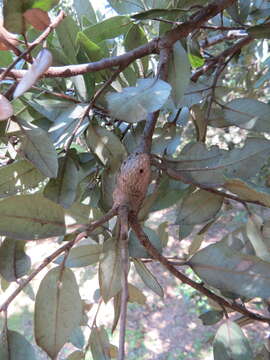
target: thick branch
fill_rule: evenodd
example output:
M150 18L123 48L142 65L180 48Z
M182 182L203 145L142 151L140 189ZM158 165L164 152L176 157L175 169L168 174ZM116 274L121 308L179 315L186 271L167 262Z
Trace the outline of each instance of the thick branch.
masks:
M151 54L158 53L161 49L170 48L176 41L185 37L195 29L199 28L209 19L216 15L227 7L233 4L237 0L216 0L211 4L202 9L192 16L192 20L185 22L168 32L162 38L156 38L146 44L139 47L122 55L109 58L105 58L99 61L91 63L65 66L59 67L52 67L45 73L44 77L69 77L90 72L94 72L116 66L121 66L128 62L131 62L135 60ZM26 70L10 70L10 75L16 78L21 78L24 74ZM4 71L6 69L0 69L0 73Z
M195 282L179 271L164 257L159 253L149 240L147 236L144 232L141 226L133 216L130 220L130 223L133 230L141 243L146 249L151 256L159 261L163 265L176 277L184 283L190 286L210 298L216 302L223 308L229 308L250 318L258 321L265 322L270 324L270 318L263 317L259 314L252 312L248 310L244 307L236 303L235 302L231 303L207 289L203 284Z

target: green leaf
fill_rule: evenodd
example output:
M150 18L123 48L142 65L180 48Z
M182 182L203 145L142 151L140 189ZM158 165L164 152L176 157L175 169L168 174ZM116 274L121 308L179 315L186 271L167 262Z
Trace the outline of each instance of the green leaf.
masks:
M131 17L137 20L153 19L160 18L168 18L173 15L179 15L187 13L185 12L187 11L178 8L174 8L166 9L161 8L161 9L156 8L154 9L153 9L137 13L138 14L133 14Z
M214 310L210 310L201 314L199 317L202 321L203 325L213 325L220 321L223 317L223 311Z
M129 255L135 258L149 258L150 256L147 251L141 244L139 240L137 238L133 231L130 232L128 247L129 247ZM162 253L162 245L160 240L155 231L149 228L145 227L143 227L144 231L149 238L149 240L156 249L161 253Z
M270 253L264 238L261 229L262 231L263 220L258 216L259 215L253 214L249 216L246 226L246 232L249 239L254 249L256 255L260 258L266 261L270 262Z
M269 39L270 37L270 23L268 22L266 23L265 23L251 27L248 28L247 31L250 36L256 39L264 38Z
M223 197L219 195L211 193L207 191L199 189L194 191L186 196L181 203L177 210L177 224L182 224L191 225L200 224L213 218L217 214L221 207L223 203Z
M190 66L189 62L188 57L185 50L178 40L173 47L173 51L169 65L169 69L168 80L172 87L172 96L175 106L178 108L181 101L188 86L190 79Z
M226 321L218 330L215 337L213 344L214 360L253 360L253 355L252 350L248 341L240 327L235 323L227 319Z
M237 126L244 129L261 132L269 132L270 128L269 119L270 105L262 102L255 99L247 98L243 98L239 99L235 99L227 103L224 113L225 119L229 124Z
M98 262L103 251L103 249L102 245L88 244L90 245L82 245L72 249L70 251L66 261L65 266L69 267L73 267L77 268L78 267L83 267L87 266L92 265ZM61 256L55 260L55 263L60 264L64 258L64 256Z
M105 303L106 303L113 297L121 290L121 275L122 271L120 250L117 243L116 239L107 240L104 244L103 249L104 255L103 259L101 259L99 267L99 279L100 289L101 295Z
M51 138L53 142L56 147L61 147L69 140L73 133L75 129L78 122L83 115L85 110L88 105L84 104L76 104L70 106L65 110L61 112L59 116L55 119L53 124L49 131ZM78 136L85 130L88 125L89 120L86 117L76 132L76 136Z
M80 202L74 202L70 208L65 210L66 220L66 221L69 225L80 224L90 224L88 223L99 219L104 215L102 212L98 207L91 207L87 205L79 203ZM98 228L96 231L100 231Z
M201 278L208 284L222 291L227 291L238 295L239 296L250 298L257 297L268 298L270 295L270 278L269 274L270 267L270 263L262 260L255 256L249 255L245 255L232 249L223 242L221 242L210 245L196 253L188 262L188 263L197 274Z
M58 168L58 164L57 153L50 139L45 131L32 124L20 120L20 126L22 130L20 151L27 160L28 160L44 174L44 176L52 178L57 176Z
M103 127L94 124L90 124L87 131L86 141L88 145L91 150L100 160L105 166L109 167L112 172L116 171L123 160L127 155L127 153L123 145L117 136L112 132Z
M38 169L35 168L31 163L26 160L20 160L8 165L0 167L0 197L10 196L22 192L26 190L30 190L38 186L40 182L44 180L45 178Z
M6 333L2 332L0 336L0 360L36 360L35 351L31 344L28 342L24 336L17 332L8 330Z
M146 43L147 43L147 38L143 28L136 24L134 24L129 30L126 35L124 41L124 46L127 52L128 51L129 51ZM142 65L143 65L144 73L146 73L148 69L148 59L149 58L145 57L141 59Z
M126 0L108 0L108 1L110 5L117 13L122 14L128 14L140 11L145 8L144 7L143 4L141 0L135 0L131 2L127 2Z
M63 346L69 339L72 332L80 323L82 316L82 302L80 297L79 290L74 274L71 270L60 266L50 270L43 279L40 285L36 298L34 319L35 325L35 339L37 343L50 357L55 358L58 353Z
M149 288L160 297L164 297L164 293L162 288L161 286L155 277L148 269L144 264L143 262L138 259L133 258L133 262L135 266L136 270L144 283Z
M66 231L65 227L64 214L63 208L40 195L41 194L36 194L32 195L28 195L12 196L0 201L0 234L24 240L34 240L64 235Z
M10 51L2 51L1 49L0 53L1 63L1 67L7 67L12 63L13 59L12 55Z
M3 26L9 31L15 33L23 33L25 24L24 22L23 13L24 12L23 5L24 5L23 1L17 0L10 0L4 2L3 13L4 22Z
M76 195L78 183L78 169L73 159L66 155L66 157L60 160L60 166L58 175L56 179L51 179L47 184L44 189L43 193L45 197L53 201L58 204L62 205L64 208L68 208L72 205L76 198Z
M73 0L72 2L72 6L73 6L77 14L78 18L82 21L82 19L81 19L83 16L90 20L91 23L95 24L97 21L97 20L94 8L93 7L90 0Z
M239 0L226 9L234 21L239 23L242 24L245 22L249 14L250 6L250 0Z
M62 113L68 111L69 109L71 114L76 106L76 105L70 103L70 102L62 100L51 98L48 96L44 97L46 98L35 98L27 101L27 105L28 105L34 109L42 115L47 118L52 122L54 122Z
M73 352L67 357L67 360L82 360L84 356L84 353L81 351L77 350Z
M127 16L115 16L107 19L85 29L84 32L87 37L96 43L98 43L104 40L108 39L112 39L126 33L129 29L132 23L131 22L129 17Z
M247 138L245 145L241 148L235 148L229 151L222 150L214 146L209 149L202 143L190 143L184 148L178 158L178 162L174 163L173 168L181 171L181 176L183 180L189 183L199 183L197 184L220 186L226 183L226 178L231 177L240 177L243 179L250 179L258 172L269 157L270 149L270 141L264 139L254 138ZM170 171L167 172L170 176Z
M69 341L72 345L76 347L76 348L83 349L83 348L85 344L85 339L84 334L80 326L79 326L74 329L73 330L69 339Z
M136 87L132 87L124 88L122 92L118 93L109 93L107 96L109 110L112 116L120 120L123 120L127 122L136 122L144 120L148 113L156 111L160 109L168 99L171 89L169 84L161 80L147 78L149 79L139 79Z
M24 252L25 242L9 238L5 238L3 242L0 247L0 273L7 282L15 281L19 278L27 274L31 267L31 260L29 256Z
M56 31L59 42L61 47L62 47L63 51L70 63L71 64L75 64L77 63L77 59L76 57L78 49L76 45L76 38L77 34L80 30L77 24L73 19L71 16L66 16L64 20L60 22L60 24L56 27Z
M76 42L81 46L82 46L86 53L88 57L91 62L97 61L103 58L104 57L104 53L102 49L95 43L88 38L82 31L78 32Z
M103 326L99 327L93 327L90 337L90 342L89 340L92 356L93 356L93 360L109 360L111 359L109 349L110 351L110 345L109 338L106 331Z

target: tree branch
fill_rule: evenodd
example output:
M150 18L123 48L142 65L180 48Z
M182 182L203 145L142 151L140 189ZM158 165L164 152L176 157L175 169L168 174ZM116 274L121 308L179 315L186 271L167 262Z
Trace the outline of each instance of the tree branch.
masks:
M252 319L270 324L270 318L264 317L257 313L252 312L240 305L234 302L232 303L217 295L205 287L203 284L195 282L179 271L164 257L161 255L151 243L138 222L135 217L131 216L130 219L130 224L137 237L141 243L146 249L151 256L156 259L169 270L172 274L184 283L190 286L213 300L221 306L222 308L227 307Z
M70 250L73 245L77 243L83 238L87 236L97 228L109 220L114 216L115 216L117 212L117 208L113 208L106 214L100 219L92 223L87 226L87 231L79 233L73 241L68 242L59 248L50 255L44 259L42 263L26 278L25 278L15 290L6 300L0 307L0 313L7 310L7 309L10 304L16 297L35 276L40 272L50 263L62 253Z
M125 53L125 54L109 58L105 58L99 61L90 63L64 66L58 67L51 67L44 75L44 77L69 77L90 72L94 72L116 66L120 66L128 62L132 62L135 60L151 54L157 53L164 48L171 48L175 42L187 36L192 31L201 27L209 19L216 15L227 7L233 4L236 0L217 0L203 8L193 15L191 20L183 23L168 32L160 38L156 38L146 44ZM9 70L10 75L16 78L20 78L25 74L26 70ZM41 42L40 36L34 43L30 44L30 49L26 50L31 52L31 47L37 41ZM5 69L0 69L0 73L4 73Z
M17 57L12 64L10 64L7 68L3 70L0 76L0 81L4 79L10 72L13 77L13 70L11 73L11 71L18 62L28 54L38 45L42 43L48 36L59 24L64 18L66 16L64 12L60 11L59 15L56 18L44 31L35 41L30 44L28 48ZM24 73L29 70L20 70Z
M246 45L250 43L253 39L253 38L249 36L245 36L245 37L237 42L237 43L230 47L225 50L217 56L213 58L209 59L208 63L203 66L200 68L192 75L191 80L195 82L196 82L201 75L207 72L217 64L220 60L220 58L226 59L228 56L232 57Z

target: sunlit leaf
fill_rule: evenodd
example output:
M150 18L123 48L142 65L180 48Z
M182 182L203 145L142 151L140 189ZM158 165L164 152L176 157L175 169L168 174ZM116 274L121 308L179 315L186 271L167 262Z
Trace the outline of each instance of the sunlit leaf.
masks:
M112 132L103 127L92 124L90 124L87 131L87 135L86 140L89 147L93 153L97 155L97 156L104 165L110 167L110 171L114 171L118 169L121 162L128 155L123 145L118 137Z
M82 351L77 350L73 352L67 357L67 360L82 360L84 356L84 355Z
M75 104L77 105L66 106L66 110L60 112L58 117L54 121L54 123L50 129L49 133L53 142L56 147L60 147L64 145L70 138L75 130L77 124L83 115L85 110L87 106L86 104ZM76 131L75 135L77 136L81 134L87 127L89 121L87 116L82 123Z
M52 64L52 56L51 52L47 49L43 48L38 54L36 58L30 68L25 74L18 84L14 92L13 97L16 98L20 96L25 92L31 88L36 82L48 69Z
M13 195L29 189L30 190L36 187L45 178L38 169L34 167L31 163L26 160L20 160L8 165L0 167L0 197L3 197Z
M169 72L168 81L172 87L172 97L176 107L178 107L187 88L190 80L190 64L186 53L179 40L173 45L173 52L169 66Z
M132 24L129 17L127 16L115 16L107 19L85 29L84 33L93 41L97 43L101 42L103 40L108 39L112 39L118 36L127 32Z
M11 104L7 99L6 97L0 94L0 122L1 120L5 120L7 119L13 115L13 108Z
M60 266L49 271L41 282L36 298L35 309L35 338L37 343L50 357L55 358L55 357L63 346L69 339L72 332L80 323L82 315L82 304L77 283L74 275L71 270Z
M136 122L145 120L148 113L159 110L164 104L168 98L171 88L169 84L161 80L147 78L149 79L139 79L136 87L132 87L124 88L122 92L118 93L111 93L107 95L107 99L110 112L112 116L120 120L123 120L127 122Z
M219 328L217 332L213 343L214 359L215 360L253 360L253 355L252 350L248 341L240 327L235 323L229 320L225 320L227 321Z
M22 130L22 135L20 135L21 142L20 151L24 157L32 163L36 167L47 177L53 178L57 176L58 168L58 162L57 153L46 131L36 126L31 123L27 123L21 120L20 121L20 126Z
M83 267L94 264L98 262L103 250L103 249L102 245L96 244L90 244L88 245L82 245L72 249L70 251L65 264L68 267ZM64 256L60 256L55 262L59 264L61 264L62 259L63 261Z

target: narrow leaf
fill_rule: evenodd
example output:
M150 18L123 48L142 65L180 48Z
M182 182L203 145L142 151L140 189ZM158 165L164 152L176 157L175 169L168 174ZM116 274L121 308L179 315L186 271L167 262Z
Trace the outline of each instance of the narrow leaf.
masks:
M122 271L120 251L118 247L117 242L113 239L105 242L103 252L104 250L104 258L100 261L99 272L99 277L100 289L101 295L105 303L106 303L113 297L121 290L121 275Z
M165 296L162 288L155 277L142 262L138 259L136 259L134 258L133 260L136 270L144 283L149 288L154 292L161 297Z
M188 58L186 52L178 40L173 47L173 52L169 66L169 74L168 81L172 87L172 97L175 105L178 109L178 107L187 88L190 80L190 66Z
M93 356L93 360L109 360L111 359L110 354L110 347L109 338L106 331L103 326L99 327L100 328L95 327L92 329L90 337L90 342L89 340L92 356Z
M13 115L13 109L11 104L7 99L6 97L0 94L0 122L1 120L5 120L7 119Z

